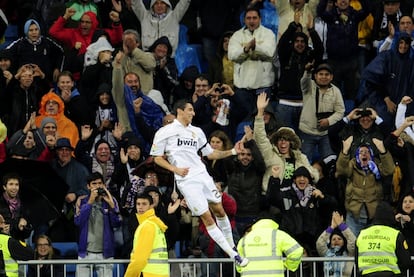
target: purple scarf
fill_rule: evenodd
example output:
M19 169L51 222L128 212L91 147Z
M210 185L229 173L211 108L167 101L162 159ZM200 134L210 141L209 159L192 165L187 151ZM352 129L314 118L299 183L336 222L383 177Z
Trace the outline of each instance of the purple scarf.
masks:
M3 196L8 204L9 206L10 211L12 215L12 218L16 218L15 217L16 212L20 209L21 203L19 198L18 197L14 198L10 198L8 194L5 192L4 191Z

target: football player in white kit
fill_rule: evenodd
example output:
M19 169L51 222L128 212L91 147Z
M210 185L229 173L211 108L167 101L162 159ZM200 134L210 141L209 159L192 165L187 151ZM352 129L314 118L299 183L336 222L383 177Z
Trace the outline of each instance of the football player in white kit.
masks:
M175 104L176 118L174 122L159 129L155 135L150 153L154 158L156 164L174 173L178 188L186 200L188 206L194 215L199 216L205 225L210 236L239 266L247 266L248 260L240 256L236 250L233 238L230 222L223 208L221 196L198 153L199 151L210 159L221 159L237 154L240 150L240 143L236 143L235 148L225 151L214 150L207 141L206 136L200 128L190 125L195 114L192 104L185 100L180 100ZM209 209L210 207L216 217L217 225ZM166 156L167 160L163 157Z

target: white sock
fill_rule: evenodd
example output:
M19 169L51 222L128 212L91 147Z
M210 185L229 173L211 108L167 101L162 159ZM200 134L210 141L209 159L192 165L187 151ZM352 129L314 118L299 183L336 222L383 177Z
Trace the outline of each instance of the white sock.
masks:
M216 224L214 224L210 226L206 226L207 231L210 236L222 249L225 252L232 258L234 258L237 254L237 252L233 250L231 246L229 244L224 236L222 231L218 228Z
M223 217L216 217L217 226L220 228L223 233L224 236L231 247L234 248L235 246L230 222L227 215Z

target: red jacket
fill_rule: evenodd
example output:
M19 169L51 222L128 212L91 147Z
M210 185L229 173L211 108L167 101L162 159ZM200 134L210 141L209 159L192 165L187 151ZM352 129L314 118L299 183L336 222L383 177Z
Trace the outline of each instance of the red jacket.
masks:
M84 13L90 17L92 24L90 31L87 35L82 35L80 27L80 22L78 28L65 28L66 20L61 16L57 19L51 27L49 33L52 37L66 45L72 48L76 47L75 46L76 42L81 42L81 47L79 50L79 55L86 53L86 48L91 44L93 35L98 28L99 23L95 14L95 13L89 11ZM113 23L111 29L108 28L102 29L109 34L112 46L118 44L122 42L123 29L121 24L117 25Z
M230 221L231 227L234 232L236 228L235 215L237 211L237 204L234 198L225 192L223 192L222 195L222 204L225 211ZM216 244L213 239L210 239L209 242L208 247L205 252L205 254L209 257L215 257L215 250ZM199 232L203 234L207 237L209 237L206 227L202 221L200 220L199 228Z
M6 140L5 140L1 143L0 144L0 163L4 162L6 158L7 154L6 145Z

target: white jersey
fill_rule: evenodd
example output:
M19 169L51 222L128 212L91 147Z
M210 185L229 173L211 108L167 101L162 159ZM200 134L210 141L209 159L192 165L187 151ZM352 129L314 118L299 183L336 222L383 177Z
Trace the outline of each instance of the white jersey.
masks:
M214 151L208 142L204 133L201 129L190 124L187 126L182 125L176 118L174 122L161 128L156 132L151 150L149 155L156 156L161 156L166 155L169 163L179 168L190 168L188 173L184 178L176 174L175 175L176 180L184 180L189 179L201 173L207 172L205 164L202 162L200 157L197 152L201 150L202 155L206 156L210 154Z

